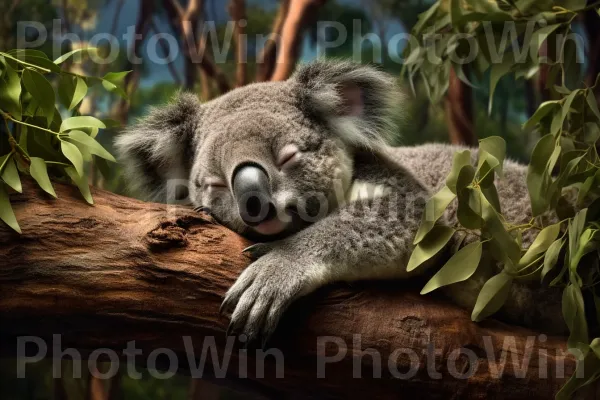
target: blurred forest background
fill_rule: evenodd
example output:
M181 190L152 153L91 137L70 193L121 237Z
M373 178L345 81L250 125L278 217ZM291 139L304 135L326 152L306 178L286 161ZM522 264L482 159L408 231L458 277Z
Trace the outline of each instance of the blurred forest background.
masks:
M119 52L113 63L96 64L87 59L80 63L72 62L62 66L87 75L102 76L111 72L131 70L123 82L130 101L125 100L117 91L109 92L93 87L80 107L81 114L113 119L123 125L144 114L149 106L163 104L179 89L194 91L205 102L231 89L256 81L283 80L288 78L298 62L306 62L321 56L351 58L364 63L374 63L398 77L406 96L396 111L399 127L395 144L404 145L436 141L475 145L480 138L496 135L506 139L509 157L526 162L537 137L534 133L523 132L522 125L547 97L542 71L538 72L539 79L527 80L505 76L496 87L493 109L488 113L489 85L475 80L473 88L451 73L447 81L448 93L442 102L432 104L424 88L418 85L413 92L406 82L400 81L401 64L395 60L388 47L389 40L396 34L410 31L420 14L430 7L434 0L95 0L0 0L0 50L18 48L17 21L38 21L49 31L49 38L38 48L54 58L53 47L59 45L62 53L90 45L89 40L99 33L107 33L118 38ZM0 362L0 398L9 399L189 399L238 398L238 394L181 376L166 380L152 379L147 372L142 380L133 380L121 374L110 382L99 381L91 377L52 379L51 360L28 367L26 379L17 379L14 359ZM89 183L114 192L128 194L117 164L92 166ZM599 27L584 15L578 23L581 34L587 38L586 67L594 77L598 73ZM324 40L334 40L337 34L334 29L318 30L318 21L333 21L344 26L350 36L361 35L366 39L357 44L350 39L335 48L323 51L318 44ZM159 40L149 47L149 38L155 33L169 33L177 39L178 55L166 63L148 62L148 51L156 51L159 57L168 56L167 40ZM104 129L97 138L111 153L113 140L119 128ZM253 38L275 32L281 39L281 46L272 41L260 44ZM213 52L227 42L228 35L233 35L232 44L224 59ZM93 44L108 54L109 48L105 40ZM144 60L139 64L131 63L128 52ZM194 49L203 55L198 63L189 49ZM143 39L134 42L125 38L135 33ZM216 36L207 35L205 27L215 27ZM233 31L227 29L228 21L238 21ZM68 376L71 363L63 361L63 368ZM27 41L36 40L35 34L27 31ZM247 47L238 39L245 34L248 38ZM59 29L53 30L54 20L60 20ZM393 53L402 54L403 48L396 48ZM359 20L361 32L356 30Z

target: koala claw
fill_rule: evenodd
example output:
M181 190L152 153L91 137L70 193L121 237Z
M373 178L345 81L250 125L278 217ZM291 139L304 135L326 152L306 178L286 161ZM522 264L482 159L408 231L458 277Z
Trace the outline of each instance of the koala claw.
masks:
M245 270L227 293L221 308L226 311L233 310L228 334L246 334L248 344L261 340L264 349L266 342L275 330L279 321L287 307L297 298L317 287L310 282L307 265L298 265L298 258L286 257L270 252L253 263Z
M251 258L255 260L261 257L266 254L272 250L272 245L267 243L257 243L250 246L249 246L242 250L242 253L248 253Z

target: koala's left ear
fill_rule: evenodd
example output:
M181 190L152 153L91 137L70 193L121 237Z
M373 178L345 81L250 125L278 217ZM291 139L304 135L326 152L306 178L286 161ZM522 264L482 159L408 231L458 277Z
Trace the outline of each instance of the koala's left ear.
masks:
M394 133L394 125L391 118L393 106L401 101L401 96L392 77L385 73L380 71L373 67L345 61L317 61L300 67L290 79L291 83L296 83L300 101L300 108L308 115L322 119L344 140L353 144L370 148L375 147L379 144L387 142Z

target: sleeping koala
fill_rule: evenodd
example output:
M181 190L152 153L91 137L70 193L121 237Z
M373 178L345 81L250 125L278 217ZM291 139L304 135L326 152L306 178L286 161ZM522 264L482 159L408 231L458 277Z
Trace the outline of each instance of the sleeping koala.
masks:
M241 234L263 243L253 247L253 253L260 257L246 269L226 294L222 309L231 312L231 332L248 334L249 340L266 339L274 331L281 316L291 302L330 282L411 277L406 268L427 199L444 185L455 152L460 147L432 144L415 147L390 148L385 145L386 134L392 130L389 120L391 108L398 96L391 78L373 68L345 62L319 61L303 66L287 81L254 84L237 89L203 105L191 94L181 94L172 104L156 109L117 139L117 148L131 183L154 199L165 201L169 195L169 181L184 179L189 182L189 196L193 204L208 211L220 222ZM551 332L562 332L564 328L560 307L560 292L515 284L503 311L504 319ZM506 161L505 176L497 185L504 215L514 224L527 223L531 218L524 166ZM469 281L447 286L446 293L459 305L472 308L482 285L495 272L481 268ZM456 223L456 208L451 206L445 216L446 223ZM530 244L534 237L523 237L524 246ZM429 264L441 265L439 259ZM419 267L416 274L427 268Z

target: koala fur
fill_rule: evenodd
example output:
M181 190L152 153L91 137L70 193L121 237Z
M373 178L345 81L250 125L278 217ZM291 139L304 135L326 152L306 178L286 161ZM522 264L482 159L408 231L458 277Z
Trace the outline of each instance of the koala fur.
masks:
M169 182L177 179L187 181L191 203L210 211L217 220L239 233L263 242L252 249L260 257L245 270L227 293L222 307L231 314L231 331L248 335L250 340L265 339L274 331L282 314L291 302L330 282L375 279L407 278L426 269L421 267L411 274L406 269L427 199L443 185L451 167L453 155L461 147L438 144L393 148L385 145L393 101L398 98L393 79L371 67L344 62L317 61L302 67L286 82L257 83L240 88L202 105L193 94L181 94L171 104L156 109L117 139L117 148L130 182L151 199L165 201L169 195ZM560 310L560 292L516 283L500 316L506 320L555 333L565 329ZM232 187L240 165L259 166L269 180L268 188L277 217L252 227L241 218ZM526 167L506 160L504 178L497 183L503 213L511 223L527 223L532 217L526 185ZM495 271L480 268L469 281L447 286L444 291L459 305L472 308L482 285ZM447 223L456 222L456 206L451 206L444 217ZM525 247L535 238L527 235L523 240ZM430 265L441 265L439 260L433 260ZM466 238L463 245L474 239Z

